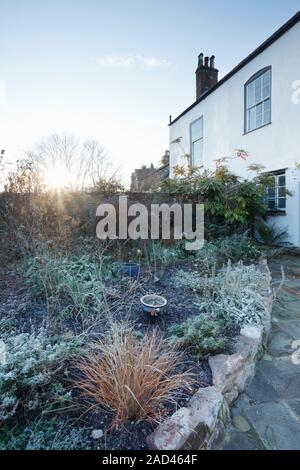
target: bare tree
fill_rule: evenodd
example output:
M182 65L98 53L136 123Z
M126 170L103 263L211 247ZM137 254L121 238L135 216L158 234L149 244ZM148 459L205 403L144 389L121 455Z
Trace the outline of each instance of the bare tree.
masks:
M113 181L119 181L118 171L114 167L103 147L95 140L89 139L83 141L71 134L58 134L54 133L42 139L33 150L27 152L28 159L33 162L36 169L44 176L51 172L57 172L59 177L59 172L63 171L70 176L67 185L69 189L83 191L95 187L102 181L108 182Z
M119 170L114 167L105 150L95 139L84 140L81 151L79 171L81 175L81 185L82 189L89 187L94 188L103 182L110 183L119 182Z

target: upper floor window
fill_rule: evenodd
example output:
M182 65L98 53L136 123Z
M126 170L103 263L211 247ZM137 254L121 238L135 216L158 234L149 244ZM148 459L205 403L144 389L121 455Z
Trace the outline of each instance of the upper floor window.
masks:
M190 133L191 151L191 155L192 165L199 167L203 165L203 116L190 124Z
M249 132L271 123L271 67L267 67L254 75L245 85L245 133Z
M286 208L286 177L285 173L280 173L282 174L271 175L272 180L274 177L274 183L266 189L266 195L267 203L269 210L274 211L284 211Z

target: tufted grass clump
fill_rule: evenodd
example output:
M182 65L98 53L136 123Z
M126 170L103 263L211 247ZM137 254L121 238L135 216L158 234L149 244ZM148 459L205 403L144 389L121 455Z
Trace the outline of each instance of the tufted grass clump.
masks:
M92 400L93 405L100 406L111 411L114 416L112 427L122 426L127 421L147 420L151 422L159 422L166 412L166 405L175 402L188 391L193 380L190 372L175 372L181 361L181 354L169 345L168 341L156 329L146 335L140 340L132 328L120 323L111 327L109 334L97 343L93 345L79 361L77 365L80 377L75 379L75 385L80 389L82 398Z

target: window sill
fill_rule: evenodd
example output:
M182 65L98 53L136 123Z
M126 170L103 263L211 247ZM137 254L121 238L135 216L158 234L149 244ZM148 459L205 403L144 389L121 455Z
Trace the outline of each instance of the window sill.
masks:
M267 124L265 124L252 130L248 131L244 131L243 136L250 134L256 131L264 128L272 124L272 122L271 122Z
M269 210L267 213L268 216L286 216L287 214L286 215L286 210Z

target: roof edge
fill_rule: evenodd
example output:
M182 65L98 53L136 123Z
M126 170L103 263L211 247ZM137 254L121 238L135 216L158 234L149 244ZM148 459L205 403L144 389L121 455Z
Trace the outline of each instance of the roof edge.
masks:
M201 102L205 99L217 89L226 82L234 75L255 58L275 42L287 32L300 21L300 11L299 11L274 33L259 46L242 61L227 74L213 87L191 105L187 108L179 115L173 120L169 124L170 127L183 116Z

